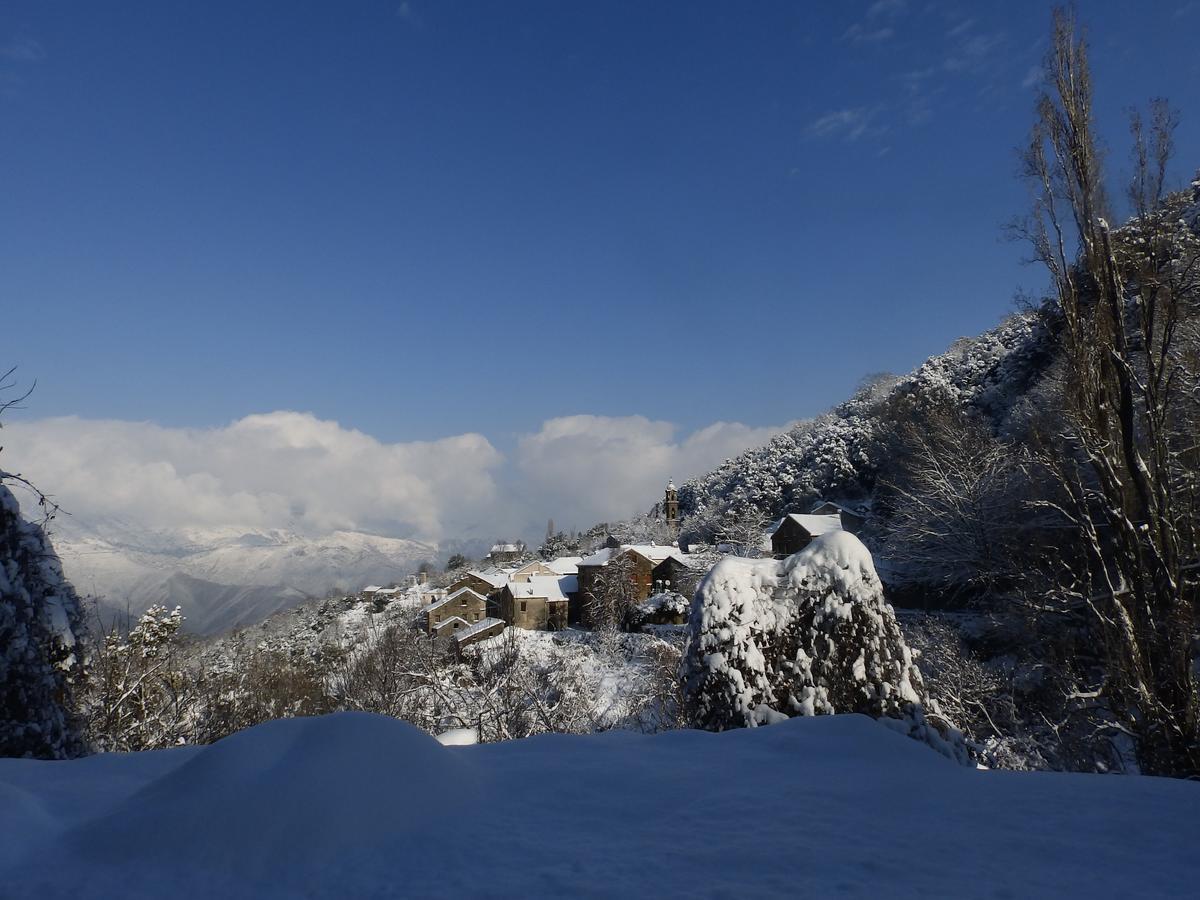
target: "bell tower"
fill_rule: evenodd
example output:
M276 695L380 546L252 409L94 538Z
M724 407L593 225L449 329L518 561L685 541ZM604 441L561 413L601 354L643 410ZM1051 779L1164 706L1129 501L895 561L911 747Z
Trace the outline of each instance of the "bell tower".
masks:
M678 530L679 524L679 507L677 490L673 480L669 480L665 492L665 496L663 508L667 524L674 530Z

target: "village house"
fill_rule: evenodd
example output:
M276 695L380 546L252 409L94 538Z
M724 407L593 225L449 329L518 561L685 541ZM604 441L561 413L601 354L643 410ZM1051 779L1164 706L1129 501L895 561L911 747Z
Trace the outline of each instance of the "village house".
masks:
M426 615L427 630L431 635L441 636L447 626L452 626L452 631L467 627L481 621L487 617L487 597L467 587L462 587L431 603L422 608L421 612ZM452 619L461 619L462 626L451 624Z
M535 576L552 577L557 575L546 562L536 560L526 564L508 574L508 583L526 583Z
M509 578L508 573L493 569L487 570L471 570L447 587L447 593L452 593L463 588L469 588L487 598L489 602L489 614L495 614L498 608L499 595Z
M625 545L617 549L605 548L583 559L578 566L578 599L572 612L572 621L586 621L585 609L600 587L604 572L615 560L623 558L630 561L630 577L634 585L634 593L636 601L643 601L654 593L673 589L691 568L686 557L676 546L651 544L647 545Z
M498 543L492 546L487 557L492 564L499 564L520 559L527 551L526 544L519 543Z
M773 555L779 558L787 557L805 548L815 537L833 531L843 530L840 515L820 515L792 513L784 516L769 531L770 549Z
M430 625L428 632L432 638L436 639L445 638L450 638L461 631L464 631L470 627L469 623L458 616L450 616L434 625Z
M500 596L500 615L508 625L528 630L561 630L568 625L570 601L565 587L576 587L577 581L572 575L561 578L556 576L534 575L526 582L508 582Z
M523 583L536 576L557 577L578 575L578 565L582 557L562 557L548 561L536 560L528 563L507 575L510 582Z
M454 631L453 637L457 648L459 649L500 634L504 631L506 624L502 619L488 617L465 628Z

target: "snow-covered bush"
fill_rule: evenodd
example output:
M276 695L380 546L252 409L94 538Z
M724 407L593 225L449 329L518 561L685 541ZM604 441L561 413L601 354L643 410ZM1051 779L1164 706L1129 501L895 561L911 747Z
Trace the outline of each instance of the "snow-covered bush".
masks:
M73 688L81 667L75 645L83 630L78 597L64 577L60 563L42 527L23 519L16 498L0 479L0 756L27 756L41 758L64 758L82 751L81 734L72 707Z
M770 724L792 716L843 713L862 713L894 722L896 727L931 744L945 754L966 761L965 745L956 731L939 732L924 716L928 700L920 674L887 602L869 552L855 536L838 530L819 537L800 552L783 561L727 558L711 571L695 595L689 622L689 645L680 667L689 719L697 727L714 730Z
M187 667L180 651L180 630L184 618L179 607L169 610L159 604L149 608L125 635L116 625L97 639L88 656L89 677L85 705L90 743L98 750L124 752L169 747L186 741L196 708L198 678Z

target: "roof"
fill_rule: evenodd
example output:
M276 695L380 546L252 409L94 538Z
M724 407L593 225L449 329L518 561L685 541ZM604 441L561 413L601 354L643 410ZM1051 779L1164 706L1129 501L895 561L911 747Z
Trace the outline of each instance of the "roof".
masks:
M433 631L441 631L443 628L456 622L460 623L465 626L470 625L465 620L457 616L453 616L433 626Z
M573 575L577 574L579 565L583 558L580 556L567 556L557 558L546 563L551 570L560 575Z
M816 512L824 507L831 507L840 511L860 518L864 518L864 513L855 507L834 501L822 500L815 504L809 512L812 514L821 514Z
M383 589L382 586L374 585L363 588L363 592L377 592Z
M554 576L533 576L528 583L510 583L507 588L515 599L536 598L544 599L548 602L567 601L566 590L563 582L574 581L577 591L577 580L569 576L562 577Z
M454 635L456 640L461 641L471 638L489 629L498 625L504 627L506 623L501 619L489 617L481 620L471 625L466 629L458 632Z
M576 567L593 566L605 566L615 552L612 548L603 548L594 553L581 559Z
M672 558L686 566L688 565L687 555L681 552L678 547L669 545L648 544L650 545L629 545L622 549L636 553L649 560L655 567L670 558Z
M842 530L840 515L824 515L798 514L792 513L785 517L799 525L807 532L814 537L831 531Z
M494 588L498 588L503 587L508 580L508 574L500 571L490 571L470 570L466 575L475 577L488 583Z
M520 552L524 549L523 545L511 543L499 543L492 546L490 552L493 553L509 553Z
M631 550L656 563L660 562L671 556L679 556L680 554L678 547L668 545L652 544L634 544L623 546L622 550Z
M486 598L481 595L477 592L468 587L463 587L453 593L432 602L422 608L421 612L427 613L436 609L458 597L464 593L468 593L486 604Z
M531 576L535 574L552 574L553 572L545 562L540 560L534 560L514 570L510 573L510 580L520 576Z

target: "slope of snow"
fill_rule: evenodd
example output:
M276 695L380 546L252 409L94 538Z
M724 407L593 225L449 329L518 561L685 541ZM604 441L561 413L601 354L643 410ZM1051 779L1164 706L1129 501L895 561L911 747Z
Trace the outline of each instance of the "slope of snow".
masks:
M357 591L370 582L389 584L403 580L421 560L434 558L437 548L424 542L341 531L315 539L284 530L209 529L173 532L145 531L116 520L82 523L67 519L54 538L68 576L75 581L80 591L102 598L109 608L124 612L127 604L135 615L153 603L183 607L188 631L207 634L250 623L314 597Z
M78 897L611 896L831 896L954 897L1179 896L1194 894L1200 873L1199 784L1149 778L976 771L958 765L860 715L794 719L771 727L714 734L686 730L645 737L620 731L587 736L552 735L493 745L447 747L405 723L368 714L341 713L330 717L273 721L204 747L49 763L0 759L0 881L8 898Z

